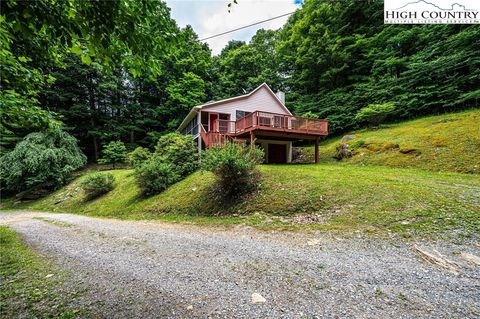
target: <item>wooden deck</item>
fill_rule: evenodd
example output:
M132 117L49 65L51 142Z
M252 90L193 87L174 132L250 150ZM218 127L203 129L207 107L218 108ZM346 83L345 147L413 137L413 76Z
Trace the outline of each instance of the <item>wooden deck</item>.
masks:
M314 119L267 112L256 111L251 113L243 118L236 121L218 120L216 126L218 134L219 133L234 137L250 137L250 133L253 132L257 135L283 138L302 139L315 139L319 137L328 135L328 121L321 119Z
M309 139L315 141L315 162L318 162L318 145L320 137L328 135L328 121L321 119L314 119L260 111L256 111L236 121L224 120L217 119L214 126L214 130L207 132L204 127L200 124L200 135L206 147L209 148L218 145L223 145L227 140L239 143L245 143L249 139L252 145L255 138L260 137L288 140L301 139Z

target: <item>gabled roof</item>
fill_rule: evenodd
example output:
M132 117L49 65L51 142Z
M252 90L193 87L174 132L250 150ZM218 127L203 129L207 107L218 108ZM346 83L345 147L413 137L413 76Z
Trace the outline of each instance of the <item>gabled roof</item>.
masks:
M259 86L249 93L244 95L234 97L225 99L218 101L213 102L209 102L199 105L193 107L188 114L184 119L180 125L177 130L182 130L196 115L201 110L213 106L238 100L247 98L251 96L263 87L265 87L272 96L285 110L289 115L293 114L288 110L284 104L278 97L265 82Z

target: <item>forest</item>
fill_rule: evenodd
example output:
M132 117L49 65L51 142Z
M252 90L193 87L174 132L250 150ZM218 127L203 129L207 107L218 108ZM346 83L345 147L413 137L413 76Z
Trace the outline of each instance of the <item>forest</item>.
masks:
M175 129L191 107L209 101L244 94L265 81L274 89L286 92L286 104L295 114L328 119L332 136L366 125L356 114L367 105L388 103L395 108L386 120L393 121L477 107L480 94L480 27L476 25L388 25L383 23L383 1L335 0L307 0L289 19L283 28L275 31L260 29L249 42L230 41L217 56L213 56L207 44L201 42L192 27L180 28L171 17L169 8L161 1L49 1L11 1L2 1L0 71L1 81L1 153L8 153L24 137L30 133L60 128L76 138L83 153L93 162L99 158L103 146L112 141L122 140L129 150L142 146L152 149L160 137Z

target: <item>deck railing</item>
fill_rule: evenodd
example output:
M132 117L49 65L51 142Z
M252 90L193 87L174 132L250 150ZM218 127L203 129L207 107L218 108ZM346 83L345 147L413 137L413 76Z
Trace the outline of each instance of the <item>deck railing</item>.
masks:
M235 128L236 122L234 121L217 119L216 122L216 131L223 134L230 134L235 133Z
M229 137L225 134L220 132L212 131L206 132L205 128L202 125L200 129L200 134L202 139L204 142L206 147L209 148L213 146L226 144L225 143L228 138Z
M214 128L207 133L218 133L233 136L252 129L262 129L276 131L287 131L299 133L314 134L328 134L328 121L321 119L315 119L261 111L255 111L236 121L216 119L214 124ZM221 139L219 136L217 139Z
M235 122L235 133L239 134L247 130L257 128L262 129L286 131L292 131L310 133L322 133L327 134L328 130L328 121L321 119L314 119L267 112L255 111L240 119Z
M228 140L233 142L244 143L243 139L237 140L237 137L248 131L260 129L260 130L279 131L301 134L320 135L328 135L328 121L321 119L314 119L268 112L255 111L236 121L225 120L217 119L213 125L213 129L207 132L203 124L191 130L199 132L207 148L218 145L222 145Z

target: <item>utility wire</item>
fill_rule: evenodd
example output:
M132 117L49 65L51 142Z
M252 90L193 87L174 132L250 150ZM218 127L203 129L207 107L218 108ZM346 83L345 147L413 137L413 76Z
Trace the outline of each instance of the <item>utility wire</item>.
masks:
M244 26L231 30L225 32L210 36L205 38L199 39L199 41L204 41L213 38L230 33L246 28L263 23L276 19L293 14L295 12L292 12L284 14L274 17L264 20L257 22Z

